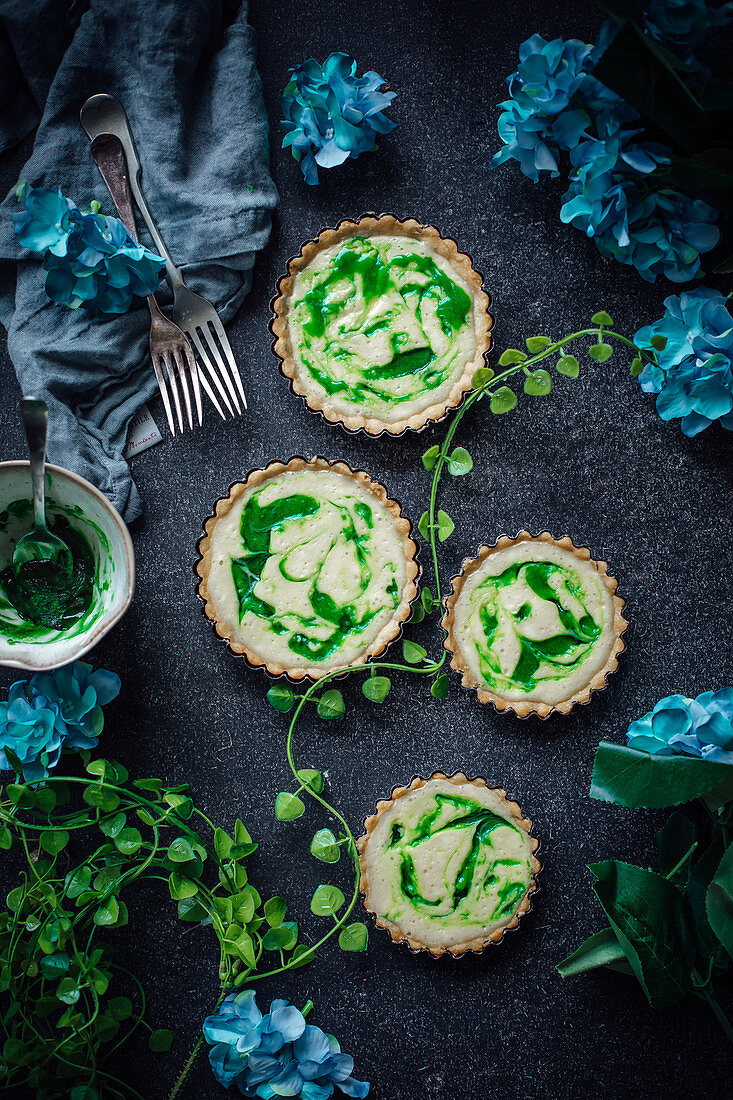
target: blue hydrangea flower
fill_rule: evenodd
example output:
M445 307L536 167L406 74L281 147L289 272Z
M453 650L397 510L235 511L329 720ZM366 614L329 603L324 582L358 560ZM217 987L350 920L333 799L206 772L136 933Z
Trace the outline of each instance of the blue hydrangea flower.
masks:
M104 669L94 670L92 665L82 662L77 662L51 672L33 674L29 684L31 693L36 692L45 697L49 703L57 709L65 725L64 745L69 748L88 749L95 747L104 725L103 707L118 696L121 686L119 675Z
M391 132L396 124L383 114L397 94L386 90L386 81L377 73L371 70L360 77L356 76L357 63L354 58L346 54L334 52L320 65L313 59L289 70L289 79L281 99L283 117L281 124L286 131L282 148L290 147L294 158L299 161L306 182L311 185L318 184L318 167L329 168L377 148L376 137Z
M5 751L10 749L19 760L25 781L32 782L43 779L58 763L65 734L65 726L57 708L39 693L26 692L26 681L17 681L9 689L7 702L0 702L0 770L13 770Z
M369 1084L352 1078L353 1058L341 1053L338 1042L319 1028L306 1024L303 1014L285 1000L274 1000L265 1016L256 1005L254 991L228 995L215 1015L207 1017L203 1026L204 1037L211 1045L208 1057L217 1080L228 1088L235 1082L245 1096L269 1100L280 1096L300 1097L304 1100L329 1100L336 1086L347 1096L363 1098L369 1094Z
M657 410L664 421L680 417L682 432L693 437L717 419L727 430L733 430L733 319L726 305L726 299L720 292L701 287L666 299L664 316L636 333L635 342L640 349L653 350L652 337L662 337L667 341L663 349L654 351L655 363L646 365L639 378L643 391L657 394Z
M44 779L58 763L62 749L82 750L95 748L104 724L102 708L118 695L121 685L119 677L114 673L101 669L95 671L89 663L77 662L52 672L34 674L29 681L17 681L10 689L7 702L0 702L0 770L10 769L11 765L4 750L9 748L19 759L25 780L31 782Z
M675 694L661 699L650 712L630 724L627 733L628 747L658 755L688 755L718 763L733 764L733 686L714 692L703 692L694 699Z
M24 204L24 212L13 215L15 232L21 245L33 251L40 252L50 251L53 255L61 257L66 255L69 235L73 226L73 216L76 208L73 202L62 195L60 190L53 191L36 188L28 188L27 183L23 180L16 193L18 200Z
M582 109L568 109L587 75L584 67L591 52L591 47L577 40L555 39L549 43L536 33L519 47L519 68L507 78L511 99L500 104L502 111L498 123L498 130L504 146L492 159L491 166L495 167L511 159L517 160L523 173L537 183L540 172L547 171L554 177L559 174L558 160L559 150L573 148L590 122L588 114Z
M16 194L26 209L14 217L15 231L21 244L33 251L45 253L43 265L47 273L45 286L48 296L54 301L72 308L82 307L105 313L124 313L130 308L135 294L142 297L156 291L165 260L133 240L119 219L102 215L94 211L84 213L60 192L30 187L23 183Z

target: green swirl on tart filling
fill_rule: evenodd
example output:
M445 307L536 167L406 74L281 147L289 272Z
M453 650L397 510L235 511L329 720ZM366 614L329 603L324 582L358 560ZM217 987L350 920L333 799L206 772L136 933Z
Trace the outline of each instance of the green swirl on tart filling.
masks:
M226 620L233 637L269 664L279 664L286 668L317 668L323 671L348 663L367 650L382 629L393 619L402 601L406 580L404 541L392 515L375 494L355 479L332 470L305 469L277 474L246 491L227 514L219 518L211 536L211 563L207 586L218 617Z
M606 661L614 636L612 597L595 565L556 545L539 542L524 542L489 555L484 563L466 579L455 605L453 632L464 659L479 683L503 698L537 700L551 704L567 698L589 682Z
M394 801L379 817L366 845L365 855L368 886L367 907L407 936L428 947L446 947L482 937L511 921L528 892L532 878L531 841L526 831L512 817L504 800L493 790L467 782L461 786L443 779L433 779Z
M342 414L360 413L389 423L401 420L444 400L476 351L471 290L445 260L419 239L396 235L355 236L318 254L296 277L287 316L299 377L306 390Z

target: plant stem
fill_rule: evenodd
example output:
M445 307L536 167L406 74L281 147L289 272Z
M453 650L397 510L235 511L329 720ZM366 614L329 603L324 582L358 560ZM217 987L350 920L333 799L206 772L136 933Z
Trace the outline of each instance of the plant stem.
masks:
M168 1100L175 1100L182 1088L197 1059L204 1042L203 1031L199 1036L168 1096ZM223 1001L226 994L226 989L222 989L219 997L210 1014L214 1014Z

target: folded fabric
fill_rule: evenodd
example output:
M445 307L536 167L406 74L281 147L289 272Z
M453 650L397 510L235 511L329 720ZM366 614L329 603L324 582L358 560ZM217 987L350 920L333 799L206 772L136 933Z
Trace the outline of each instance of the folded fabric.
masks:
M250 287L255 254L267 241L278 196L269 174L267 124L256 60L255 34L247 21L247 1L199 0L89 0L35 0L31 19L27 0L0 0L0 151L9 148L38 125L32 153L20 176L34 185L60 189L82 207L95 198L107 214L115 211L91 156L89 142L79 122L79 109L89 95L105 91L118 97L126 108L142 165L143 190L175 262L182 266L191 287L215 303L225 321L234 315ZM129 521L141 513L141 502L123 455L129 421L157 389L147 350L149 315L143 301L123 316L94 315L52 304L45 295L41 257L20 247L13 231L12 214L20 210L13 190L0 207L0 322L7 328L9 351L23 392L43 397L49 405L49 459L95 482Z

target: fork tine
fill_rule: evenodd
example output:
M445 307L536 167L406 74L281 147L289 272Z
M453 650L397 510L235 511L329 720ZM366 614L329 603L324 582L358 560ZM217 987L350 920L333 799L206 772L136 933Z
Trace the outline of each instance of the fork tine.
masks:
M207 320L201 324L201 333L213 358L216 362L238 413L240 413L241 409L239 401L230 373L227 368L214 338L208 326Z
M223 325L218 315L215 311L210 321L218 337L229 364L233 376L242 399L243 404L245 411L248 407L244 389L240 374L231 348L229 340Z
M176 412L179 429L183 433L183 418L179 394L174 371L169 352L165 352L162 357L166 368L170 387Z
M203 363L229 412L233 415L235 415L234 409L226 391L218 374L214 368L208 355L202 343L197 330L193 328L185 332L189 339L195 346ZM201 374L202 382L205 376ZM237 403L237 411L239 411L239 407Z
M218 412L222 419L226 420L226 414L222 408L213 390L204 373L199 373L200 383L209 397L212 403Z
M191 401L187 378L179 347L175 346L171 349L171 353L176 365L183 395L186 412L189 428L193 431L193 421Z
M157 356L153 355L151 350L151 358L154 371L163 402L170 431L173 436L176 434L170 401L167 389L164 375Z
M201 386L199 368L190 346L190 342L186 341L183 347L191 378L194 395L194 402L196 409L198 424L201 427L202 421ZM214 401L223 417L224 415L218 405L218 402Z

